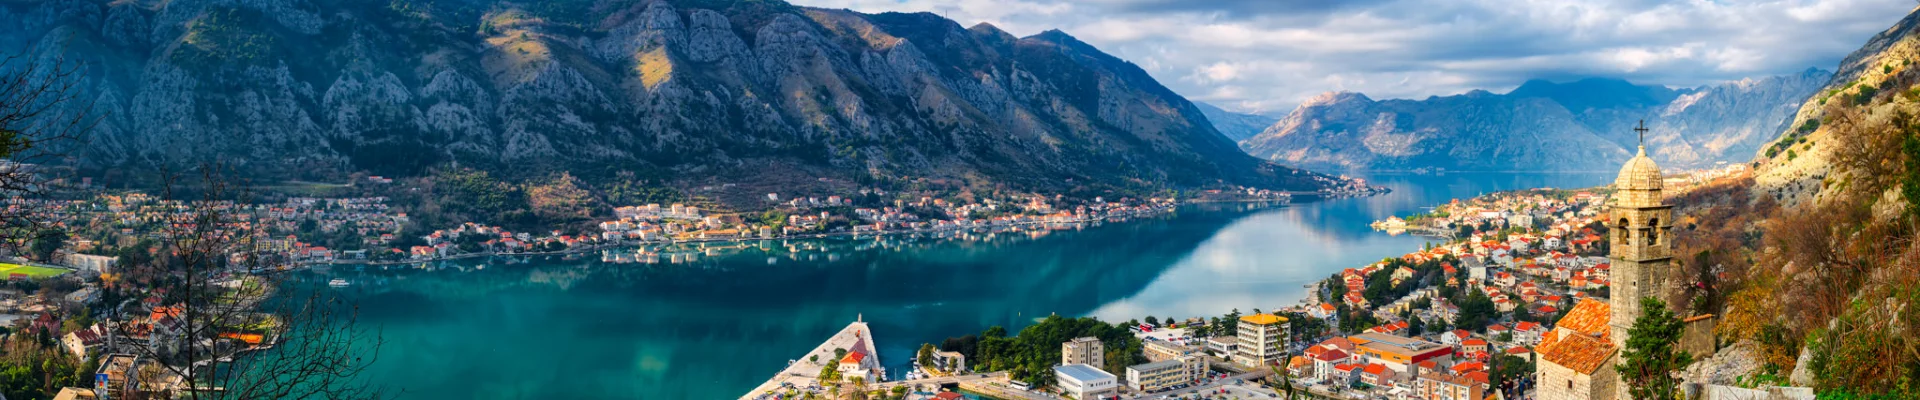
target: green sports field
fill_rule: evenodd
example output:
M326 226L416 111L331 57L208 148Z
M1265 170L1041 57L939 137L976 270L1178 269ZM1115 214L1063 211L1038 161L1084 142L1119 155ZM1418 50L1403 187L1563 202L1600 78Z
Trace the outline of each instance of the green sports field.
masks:
M0 263L0 279L4 279L12 274L16 273L28 275L31 279L37 279L61 275L70 271L64 269L32 266L8 263Z

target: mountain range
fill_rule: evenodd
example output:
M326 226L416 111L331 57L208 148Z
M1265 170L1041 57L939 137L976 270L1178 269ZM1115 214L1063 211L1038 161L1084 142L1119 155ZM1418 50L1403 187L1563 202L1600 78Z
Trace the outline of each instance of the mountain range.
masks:
M1493 171L1601 171L1613 169L1635 152L1640 140L1633 128L1643 120L1649 130L1644 140L1650 156L1670 168L1708 166L1721 162L1747 162L1779 132L1801 103L1828 81L1833 73L1810 68L1802 73L1680 89L1656 85L1639 85L1620 79L1592 78L1569 82L1529 81L1504 95L1478 90L1459 95L1412 100L1375 100L1356 92L1329 92L1308 100L1283 119L1240 144L1252 155L1296 166L1332 170L1408 170L1431 169Z
M1208 122L1201 109L1161 85L1140 68L1057 30L1019 38L985 23L967 28L931 13L866 13L795 6L778 0L563 0L523 3L498 0L36 0L0 3L0 20L18 22L0 33L0 45L42 62L59 59L87 65L79 94L102 119L74 162L106 173L222 162L267 179L334 180L356 173L412 177L446 166L481 169L512 178L566 172L585 179L644 179L687 185L733 182L788 189L830 179L958 182L970 186L1058 192L1091 188L1141 193L1160 189L1238 186L1317 191L1339 180L1248 157Z
M1279 120L1281 118L1261 114L1232 112L1205 102L1196 102L1195 104L1218 131L1227 137L1237 142L1245 140L1258 134Z

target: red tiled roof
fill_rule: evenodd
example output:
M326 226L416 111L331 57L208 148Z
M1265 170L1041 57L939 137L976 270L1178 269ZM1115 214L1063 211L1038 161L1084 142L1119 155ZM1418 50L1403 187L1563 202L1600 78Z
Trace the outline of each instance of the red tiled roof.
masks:
M1483 363L1475 362L1464 362L1450 367L1451 371L1456 374L1461 374L1471 372L1484 370L1485 366Z
M1295 356L1290 358L1288 365L1290 369L1298 369L1312 364L1312 361L1305 357L1299 356Z
M1373 363L1375 364L1367 364L1363 371L1365 374L1374 375L1379 375L1383 374L1386 368L1383 364Z
M1551 335L1540 345L1539 350L1542 360L1563 366L1583 374L1592 374L1611 359L1616 350L1612 344L1604 339L1582 334L1572 334L1565 337Z
M1318 343L1323 346L1328 346L1346 351L1349 351L1354 348L1354 344L1348 339L1344 337L1335 337Z
M1489 377L1486 372L1474 371L1463 375L1467 378L1483 386L1487 385L1489 382Z
M1568 329L1588 335L1605 337L1609 329L1610 307L1608 303L1590 298L1581 300L1566 316L1556 323L1556 327Z

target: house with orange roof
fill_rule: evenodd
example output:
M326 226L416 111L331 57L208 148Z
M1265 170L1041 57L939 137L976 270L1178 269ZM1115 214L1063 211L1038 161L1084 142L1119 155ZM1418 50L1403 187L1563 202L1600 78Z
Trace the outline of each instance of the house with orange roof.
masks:
M1427 400L1481 400L1484 389L1482 384L1468 377L1463 376L1432 373L1424 373L1419 375L1415 381L1414 389L1418 399Z
M1479 362L1470 361L1457 364L1447 369L1449 372L1455 375L1462 375L1473 372L1480 371L1486 371L1486 364Z
M1545 334L1536 348L1540 361L1536 372L1537 392L1540 399L1610 399L1616 396L1617 373L1612 366L1618 350L1611 338L1610 318L1611 306L1603 301L1588 298L1582 300L1557 323L1555 329Z
M1463 353L1484 352L1488 350L1489 346L1487 341L1480 339L1466 339L1461 342L1461 350Z
M1343 385L1350 384L1359 380L1363 365L1355 363L1335 365L1327 376L1321 378L1321 380L1327 382L1338 382Z
M1356 365L1351 362L1353 357L1348 353L1339 349L1328 349L1308 357L1313 364L1314 378L1322 380L1328 380L1340 374L1339 366L1346 365Z
M867 354L867 348L865 336L859 336L852 347L839 361L837 369L845 378L862 377L870 381L874 381L874 372L879 366L874 358Z
M1456 329L1451 331L1445 332L1440 335L1441 343L1448 345L1459 345L1465 340L1471 338L1471 333L1462 329Z
M1330 317L1337 313L1337 307L1330 303L1321 303L1308 309L1308 314L1316 318L1325 319Z
M1374 363L1363 366L1359 375L1360 381L1369 385L1376 386L1387 386L1392 384L1396 372L1382 364Z
M1542 335L1547 331L1544 326L1531 322L1519 322L1513 329L1512 333L1516 342L1527 343L1537 343ZM1542 306L1549 308L1552 306ZM1558 312L1556 310L1549 312Z
M1314 360L1304 356L1292 356L1287 364L1287 371L1290 376L1297 377L1303 377L1311 375L1314 369Z

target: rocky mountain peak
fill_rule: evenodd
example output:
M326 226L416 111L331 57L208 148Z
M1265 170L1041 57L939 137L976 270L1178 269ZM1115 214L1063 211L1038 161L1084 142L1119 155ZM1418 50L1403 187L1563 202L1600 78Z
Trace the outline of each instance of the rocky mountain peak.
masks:
M1300 108L1324 106L1347 103L1372 104L1373 100L1362 93L1347 91L1332 91L1319 94L1306 100L1299 105Z
M870 13L797 7L778 1L673 0L515 3L498 1L416 2L400 8L382 4L296 0L178 0L144 8L107 0L0 2L0 19L29 22L0 36L11 47L71 36L78 46L40 46L121 74L91 82L84 96L104 98L114 107L98 146L79 161L100 170L232 159L267 178L336 179L358 171L402 177L453 164L492 171L509 178L569 171L588 181L624 176L683 182L725 181L752 184L930 178L1041 192L1089 187L1143 194L1160 188L1233 185L1310 190L1339 183L1329 177L1289 169L1244 155L1210 125L1201 111L1137 67L1057 30L1019 39L987 24L967 28L929 13Z
M1634 84L1620 79L1593 78L1561 83L1534 79L1503 95L1477 90L1458 96L1430 97L1423 100L1371 100L1358 93L1330 92L1314 97L1260 134L1239 143L1252 155L1311 168L1391 170L1434 169L1497 171L1530 170L1597 171L1609 169L1630 156L1639 139L1629 130L1642 119L1652 130L1647 138L1652 157L1668 167L1704 166L1723 161L1742 161L1791 115L1792 106L1810 95L1820 83L1816 72L1683 89Z

